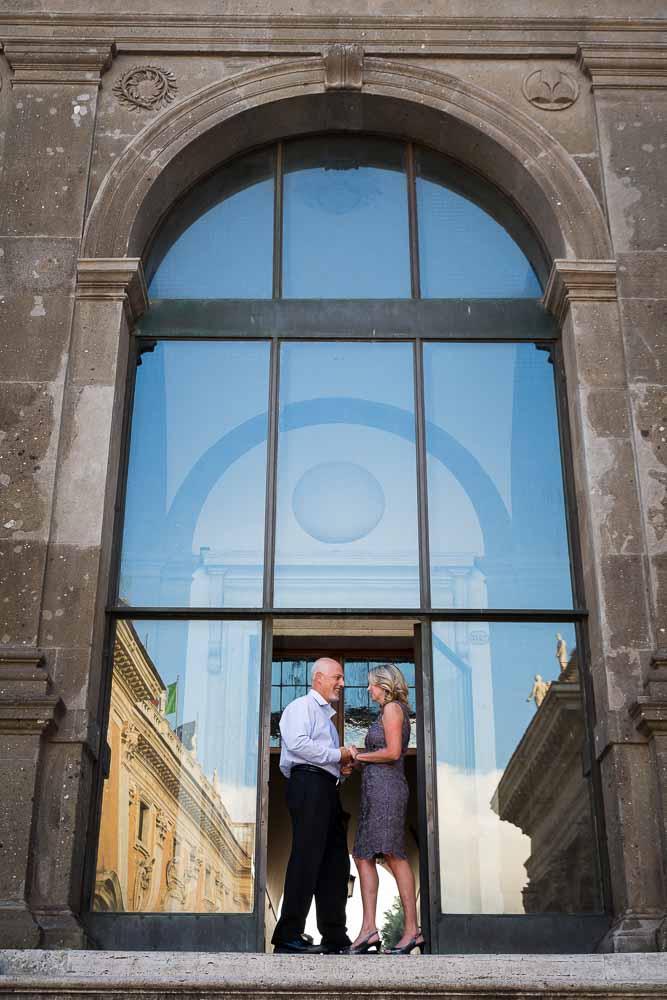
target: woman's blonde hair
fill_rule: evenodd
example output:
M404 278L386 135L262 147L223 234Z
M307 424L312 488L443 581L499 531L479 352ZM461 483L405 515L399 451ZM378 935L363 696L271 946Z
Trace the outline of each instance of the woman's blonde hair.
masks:
M386 663L372 668L369 672L369 682L381 688L385 695L384 704L395 701L408 705L408 685L402 672L394 664Z

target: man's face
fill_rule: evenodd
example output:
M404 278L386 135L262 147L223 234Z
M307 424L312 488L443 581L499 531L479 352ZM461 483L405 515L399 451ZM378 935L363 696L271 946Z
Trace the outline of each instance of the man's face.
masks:
M326 659L315 665L313 677L313 686L330 704L334 704L338 702L341 692L344 687L344 675L342 667L338 662L334 660Z

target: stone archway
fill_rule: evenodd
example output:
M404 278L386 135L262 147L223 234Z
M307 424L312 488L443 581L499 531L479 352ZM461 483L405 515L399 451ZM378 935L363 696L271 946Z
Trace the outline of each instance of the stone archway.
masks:
M326 130L387 132L423 142L481 175L507 195L537 234L548 262L556 258L605 259L610 257L609 235L603 213L583 173L562 146L536 122L495 95L455 77L418 66L371 57L364 61L362 87L355 91L326 90L325 60L312 58L264 66L210 86L181 101L137 135L104 178L89 213L82 250L82 258L142 257L155 231L174 202L222 162L245 149L290 135Z

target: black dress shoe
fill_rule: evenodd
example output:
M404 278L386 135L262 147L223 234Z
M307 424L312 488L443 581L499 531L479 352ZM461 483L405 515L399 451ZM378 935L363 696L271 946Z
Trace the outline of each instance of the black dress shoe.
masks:
M322 943L320 947L322 948L325 954L347 954L350 947L350 942L334 943Z
M321 945L315 945L306 941L302 937L288 941L276 943L274 947L274 954L321 954L326 953L326 949Z

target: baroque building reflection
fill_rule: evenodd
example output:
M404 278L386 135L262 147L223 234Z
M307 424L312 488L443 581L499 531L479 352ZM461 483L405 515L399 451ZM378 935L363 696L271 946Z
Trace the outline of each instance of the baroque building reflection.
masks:
M215 770L207 776L196 757L197 738L191 726L171 727L165 715L167 690L159 672L129 621L117 622L108 736L110 765L104 791L93 909L104 911L165 912L249 912L252 908L254 823L233 821L223 802L223 790Z
M525 913L550 912L590 912L601 908L596 868L595 839L592 821L589 784L585 772L585 732L577 652L575 648L567 663L563 660L565 644L559 633L556 656L562 668L558 679L550 683L537 705L535 714L522 736L507 765L491 801L491 806L500 819L516 825L530 840L530 854L524 863L528 880L522 891Z

